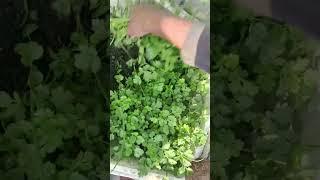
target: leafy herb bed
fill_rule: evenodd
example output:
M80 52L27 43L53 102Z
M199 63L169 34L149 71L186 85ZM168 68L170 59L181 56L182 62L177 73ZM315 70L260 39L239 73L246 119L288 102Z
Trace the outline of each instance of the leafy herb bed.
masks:
M230 0L215 0L212 9L214 13L213 24L214 42L212 67L214 88L212 89L214 98L213 113L213 140L212 176L215 180L236 179L256 180L273 179L308 179L313 173L302 165L302 158L306 149L300 142L300 123L298 117L299 112L307 108L307 104L316 89L316 82L319 77L318 66L318 58L313 51L320 46L308 42L295 30L285 25L266 18L256 17L233 7Z
M0 91L0 179L17 180L101 180L106 179L107 163L109 159L107 153L106 128L106 91L107 87L106 78L108 74L107 63L107 23L105 14L109 9L104 1L73 1L55 0L47 1L41 9L32 8L32 4L39 1L28 0L29 6L24 7L29 12L24 25L16 36L21 38L18 43L8 44L11 47L0 52L14 55L19 60L15 68L24 67L21 79L18 85L9 85L13 82L1 83L6 91ZM54 32L67 29L61 21L77 24L73 30L63 31L63 39L59 34ZM59 26L48 26L48 31L43 32L43 22ZM59 21L52 22L51 18L56 17L56 19L59 13ZM48 14L41 14L49 10ZM52 3L56 4L53 10ZM51 37L46 39L48 33ZM50 13L50 21L47 19Z
M154 169L163 170L178 175L183 175L191 171L191 162L193 158L194 151L196 147L205 143L206 139L204 132L200 127L203 122L207 120L205 97L208 92L208 75L197 69L189 67L183 64L178 51L168 43L158 38L150 36L139 39L131 39L126 36L127 30L127 19L123 18L111 18L112 46L118 47L125 51L136 44L139 53L137 58L131 59L129 52L125 59L114 58L117 62L126 62L126 66L130 68L132 72L126 75L123 72L123 65L117 67L117 74L113 77L117 83L118 87L111 92L111 126L110 130L111 146L111 155L113 160L133 160L138 162L140 175L146 175L150 170Z

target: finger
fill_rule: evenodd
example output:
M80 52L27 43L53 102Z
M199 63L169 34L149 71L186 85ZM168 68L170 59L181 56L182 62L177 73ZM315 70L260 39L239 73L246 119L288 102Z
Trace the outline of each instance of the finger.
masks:
M130 20L128 26L128 32L127 32L129 36L133 36L136 34L136 30L137 31L135 26L136 26L134 22L132 21L134 20Z
M140 30L132 29L128 29L128 34L129 36L134 38L135 37L141 37L147 34L148 33Z
M139 37L143 36L147 34L148 33L142 30L142 29L135 26L129 26L128 29L128 35L131 37Z
M128 32L127 32L130 37L138 37L143 35L143 33L144 35L143 30L141 26L141 22L140 22L136 20L138 19L134 18L130 20L128 24Z

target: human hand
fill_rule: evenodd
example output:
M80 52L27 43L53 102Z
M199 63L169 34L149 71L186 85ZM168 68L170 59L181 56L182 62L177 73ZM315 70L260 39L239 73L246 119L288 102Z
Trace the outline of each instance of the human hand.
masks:
M171 13L165 10L160 9L150 5L136 5L132 10L128 26L128 35L132 37L140 37L150 33L152 34L159 35L161 34L161 20L166 17L171 15Z

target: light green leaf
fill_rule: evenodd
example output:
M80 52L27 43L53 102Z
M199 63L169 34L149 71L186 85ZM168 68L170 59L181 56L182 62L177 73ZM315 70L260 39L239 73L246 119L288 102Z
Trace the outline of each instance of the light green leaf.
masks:
M31 71L30 72L29 78L28 80L29 86L33 87L34 86L38 85L42 82L43 78L43 76L41 72L34 66L33 66Z
M115 136L114 138L114 134L110 134L110 141L114 140Z
M32 62L41 58L43 54L43 48L36 42L31 41L26 43L21 43L17 44L15 48L15 52L19 54L21 57L21 62L26 66L31 66Z
M154 139L155 142L161 142L162 140L162 136L159 134L155 136Z
M138 136L136 142L138 145L144 143L145 141L143 137L142 136Z
M144 71L143 79L147 82L148 82L153 79L153 77L152 73L148 71Z
M121 75L115 75L115 78L118 83L119 83L125 78Z
M148 60L153 60L158 54L158 53L154 47L147 47L146 50L145 55Z
M141 78L137 75L135 75L133 81L134 84L136 84L140 85L141 83Z
M169 164L174 165L178 164L176 163L178 162L173 159L168 159Z
M182 175L183 174L184 174L186 169L184 167L180 167L178 170L178 174Z
M124 153L126 157L128 157L132 155L132 151L131 147L126 147L125 149L125 153Z
M193 172L193 169L189 167L188 168L187 166L186 171L190 173Z
M136 147L134 151L134 156L137 158L141 157L144 153L144 152L141 148L137 147Z
M183 160L181 162L184 167L188 167L191 166L191 162L185 159L181 159Z
M170 150L165 151L165 155L169 158L174 158L176 155L175 151L172 149L168 149Z

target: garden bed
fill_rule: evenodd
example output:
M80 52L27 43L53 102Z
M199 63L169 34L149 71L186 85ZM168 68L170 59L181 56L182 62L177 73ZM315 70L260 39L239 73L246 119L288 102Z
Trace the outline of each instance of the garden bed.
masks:
M126 16L113 16L110 27L112 35L111 40L111 49L117 49L118 52L122 52L120 56L114 56L111 63L115 65L113 79L115 86L111 93L111 163L114 167L110 166L111 174L127 176L137 179L137 174L143 176L154 173L164 177L183 176L191 171L191 161L199 157L208 138L209 126L209 76L200 70L183 64L179 55L179 51L165 41L155 37L149 36L138 39L131 39L127 37L127 26L128 20ZM137 48L138 54L132 54L132 49ZM131 168L129 175L125 172ZM207 132L204 130L206 124Z

